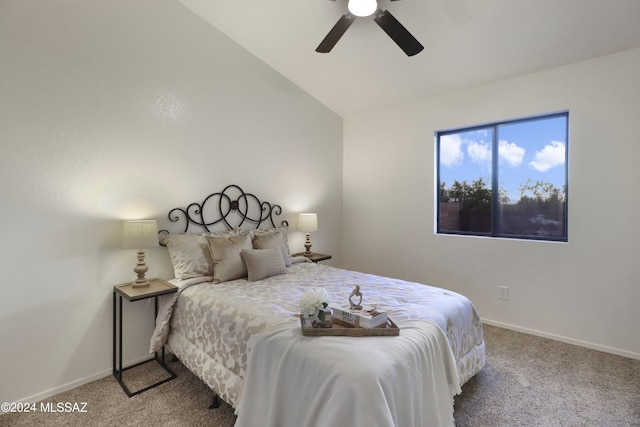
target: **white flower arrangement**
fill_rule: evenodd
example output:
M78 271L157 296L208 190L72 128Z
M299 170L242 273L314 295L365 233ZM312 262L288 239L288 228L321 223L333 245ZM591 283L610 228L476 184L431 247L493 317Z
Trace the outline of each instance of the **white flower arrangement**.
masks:
M300 299L300 304L303 316L312 316L317 312L328 306L328 295L326 291L323 287L315 287L317 288L312 288L304 292Z

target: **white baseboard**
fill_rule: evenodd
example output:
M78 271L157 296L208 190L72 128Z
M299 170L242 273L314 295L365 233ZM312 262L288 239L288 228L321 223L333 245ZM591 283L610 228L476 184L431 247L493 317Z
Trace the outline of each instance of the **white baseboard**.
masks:
M532 329L521 327L514 325L482 318L482 322L492 326L499 327L546 338L575 345L592 349L625 357L640 360L640 354L612 347L604 346L589 342L566 337Z
M112 375L112 368L110 368L96 373L47 390L16 401L18 403L31 403L38 402L63 392L76 388L107 376ZM124 366L130 366L144 361L150 358L148 354L135 360L125 363Z

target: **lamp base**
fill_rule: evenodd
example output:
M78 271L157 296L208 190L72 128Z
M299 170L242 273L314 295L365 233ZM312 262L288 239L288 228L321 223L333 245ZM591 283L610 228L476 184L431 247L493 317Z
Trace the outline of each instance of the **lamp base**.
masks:
M306 233L306 241L304 245L305 249L306 249L304 253L303 254L304 256L309 257L313 255L313 254L310 250L310 249L312 245L310 241L310 233Z
M144 250L140 249L137 253L138 261L136 266L133 270L137 275L137 279L132 284L132 288L142 288L150 286L149 281L145 277L145 273L149 270L144 260L145 254Z
M150 282L146 279L141 279L143 280L138 279L131 284L133 288L143 288L148 287L150 286Z

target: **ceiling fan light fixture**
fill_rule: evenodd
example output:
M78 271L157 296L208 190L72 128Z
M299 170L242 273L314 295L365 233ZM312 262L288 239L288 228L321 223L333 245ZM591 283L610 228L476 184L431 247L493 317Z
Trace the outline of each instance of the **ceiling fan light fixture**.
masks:
M377 0L348 0L348 7L349 13L343 14L315 50L320 53L329 53L347 30L358 17L365 17L373 15L373 19L378 26L404 51L407 56L412 56L421 52L424 48L416 38L387 10L382 10L378 7Z
M378 8L376 0L348 0L348 9L352 14L360 17L364 17L372 15Z

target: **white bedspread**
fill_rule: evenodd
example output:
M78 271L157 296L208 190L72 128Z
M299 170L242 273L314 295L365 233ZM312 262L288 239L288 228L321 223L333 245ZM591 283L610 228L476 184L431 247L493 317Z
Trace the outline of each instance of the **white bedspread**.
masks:
M417 426L453 426L453 396L460 392L456 364L445 336L439 327L427 321L409 320L400 323L401 332L399 337L304 337L299 328L274 327L254 339L249 359L249 368L237 410L236 427L306 427L366 426L370 427Z

